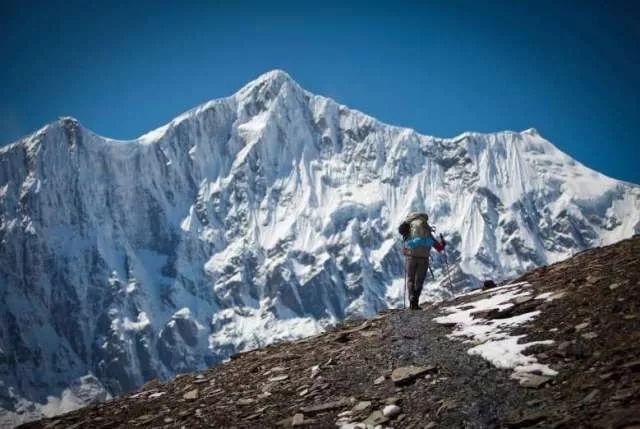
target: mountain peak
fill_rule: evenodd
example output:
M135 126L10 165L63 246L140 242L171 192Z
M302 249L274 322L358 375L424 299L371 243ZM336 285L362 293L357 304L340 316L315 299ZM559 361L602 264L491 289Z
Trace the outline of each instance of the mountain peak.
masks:
M78 128L82 126L79 120L73 117L69 116L65 116L63 117L59 117L58 120L53 123L54 124L58 125L66 129L73 129Z
M281 81L286 80L293 81L290 75L285 71L281 69L275 69L270 71L266 72L259 76L256 80L261 82L269 80L272 81Z
M274 69L263 74L254 80L250 82L238 91L237 95L244 96L255 93L257 91L259 92L265 89L277 93L285 86L302 90L299 84L286 72L280 69Z

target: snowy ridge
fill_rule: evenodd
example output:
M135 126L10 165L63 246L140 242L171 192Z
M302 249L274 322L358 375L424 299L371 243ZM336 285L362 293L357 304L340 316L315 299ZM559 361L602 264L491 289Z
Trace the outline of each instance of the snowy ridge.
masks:
M611 179L574 162L532 129L521 132L466 133L450 140L424 136L409 129L389 126L326 98L308 93L281 70L265 74L230 97L205 103L135 140L123 142L95 135L72 118L63 118L0 151L0 318L0 407L24 419L40 414L49 397L62 398L70 380L98 379L102 397L126 392L153 378L164 378L214 364L241 350L314 333L352 314L371 315L402 302L403 268L396 227L409 211L426 211L449 242L448 253L456 290L477 286L483 278L503 279L564 258L586 248L612 243L640 232L640 187ZM435 280L430 277L423 298L437 299L448 293L440 257L433 256Z

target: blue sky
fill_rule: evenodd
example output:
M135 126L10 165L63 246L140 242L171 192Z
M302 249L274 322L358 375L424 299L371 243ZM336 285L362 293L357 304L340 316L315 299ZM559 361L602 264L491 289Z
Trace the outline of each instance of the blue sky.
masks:
M336 2L246 2L242 1L136 2L134 6L118 2L67 1L4 1L0 6L0 82L0 144L8 143L61 116L74 116L96 133L115 138L130 139L165 123L178 114L202 102L231 94L266 70L283 68L307 90L328 96L390 124L412 127L425 134L448 137L470 130L483 132L534 127L549 140L584 164L617 178L640 184L640 2L552 2L548 1Z

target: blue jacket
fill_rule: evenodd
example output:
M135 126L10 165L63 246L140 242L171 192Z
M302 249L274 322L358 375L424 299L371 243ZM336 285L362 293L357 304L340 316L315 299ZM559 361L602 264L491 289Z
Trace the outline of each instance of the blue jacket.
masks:
M415 237L406 241L406 246L411 249L414 249L419 246L430 247L434 246L435 242L434 238L428 237Z

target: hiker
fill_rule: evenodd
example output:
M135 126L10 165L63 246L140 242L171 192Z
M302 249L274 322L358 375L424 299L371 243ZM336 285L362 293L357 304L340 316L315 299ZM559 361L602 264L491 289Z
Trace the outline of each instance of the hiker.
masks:
M429 255L432 246L439 252L442 252L446 246L446 242L442 236L440 242L433 237L432 230L428 223L428 215L424 213L410 213L399 228L399 232L403 236L404 244L402 251L406 258L406 286L409 290L410 304L410 309L418 309L419 299L429 267Z

